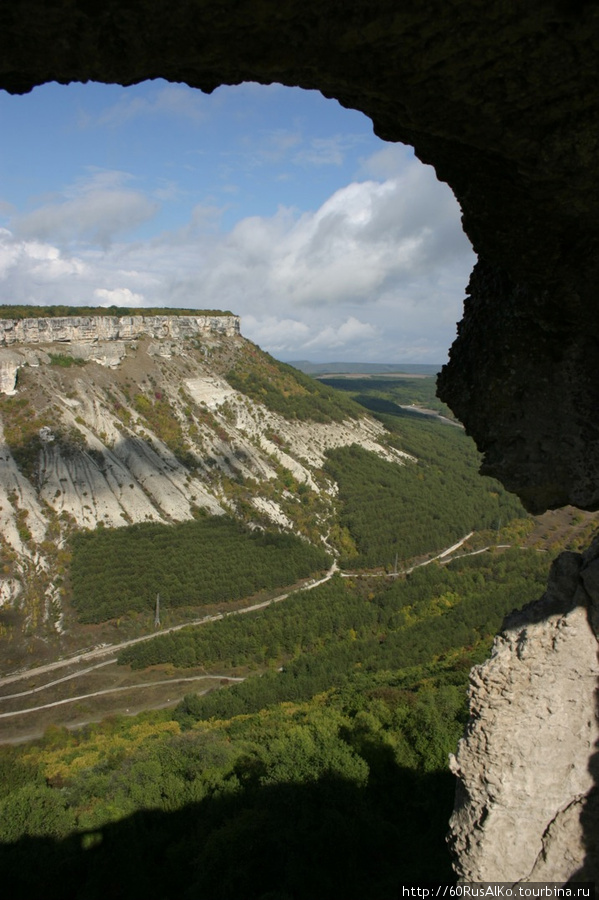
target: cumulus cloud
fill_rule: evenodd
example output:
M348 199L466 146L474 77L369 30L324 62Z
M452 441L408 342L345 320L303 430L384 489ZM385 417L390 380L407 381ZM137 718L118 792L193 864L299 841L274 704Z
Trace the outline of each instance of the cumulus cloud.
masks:
M373 178L379 180L385 180L400 176L404 171L407 165L411 164L414 158L414 153L412 148L406 145L397 143L393 144L389 143L382 146L381 149L361 160L361 164L358 174L359 178Z
M145 297L141 294L132 292L129 288L116 288L114 289L95 289L94 294L98 301L98 305L107 307L111 306L138 307L143 305Z
M450 190L437 182L432 170L404 157L400 166L398 150L384 151L362 164L372 174L337 191L313 213L280 208L275 215L243 218L226 234L215 228L220 212L216 207L197 206L186 226L142 242L109 242L120 231L151 213L151 201L128 187L125 179L103 174L105 189L98 190L99 173L65 199L19 219L14 232L0 231L0 287L9 302L146 305L223 308L243 315L242 332L268 350L285 358L444 361L461 311L461 302L474 256L459 224L459 211ZM74 233L106 237L103 249L81 246L70 254L63 240ZM375 171L390 174L378 181Z
M17 241L8 229L0 229L0 282L7 294L11 285L29 283L29 291L34 291L36 284L40 285L59 282L66 278L79 278L92 275L92 271L82 259L65 255L56 246L38 241ZM22 296L9 302L38 302L25 300Z

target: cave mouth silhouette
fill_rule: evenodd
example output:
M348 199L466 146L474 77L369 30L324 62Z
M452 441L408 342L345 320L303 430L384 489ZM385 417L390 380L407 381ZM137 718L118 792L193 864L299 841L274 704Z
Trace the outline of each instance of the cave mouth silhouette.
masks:
M479 260L471 277L464 315L448 364L439 380L440 393L485 453L485 470L517 493L533 513L568 504L591 510L599 510L599 440L597 431L599 318L596 314L596 286L599 280L598 148L599 7L587 2L565 5L562 0L532 0L516 7L498 0L460 0L456 5L436 0L420 3L364 0L323 5L321 0L241 0L228 6L206 0L174 4L161 0L105 0L101 7L86 0L34 0L6 7L0 31L0 87L18 94L46 81L102 81L126 85L157 76L210 91L219 85L251 81L312 87L369 116L379 137L408 144L451 186L463 210L463 224Z

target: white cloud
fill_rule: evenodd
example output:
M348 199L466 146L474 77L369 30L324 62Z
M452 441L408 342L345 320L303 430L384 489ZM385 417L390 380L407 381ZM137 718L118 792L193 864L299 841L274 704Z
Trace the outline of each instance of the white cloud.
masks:
M362 178L373 178L379 180L385 180L401 176L405 170L414 161L414 153L412 148L406 145L398 143L387 143L379 150L362 160L358 176Z
M129 231L152 218L156 211L156 206L142 195L132 191L112 191L110 192L90 192L78 199L44 206L16 219L15 224L17 233L24 237L34 237L44 240L49 239L61 241L80 240L89 240L104 247L108 247L117 234Z
M84 261L76 257L65 256L58 248L50 244L37 241L16 241L8 229L0 229L0 283L8 284L12 279L30 281L32 288L34 284L55 283L66 277L82 277L92 273ZM17 303L23 301L15 299Z
M273 162L282 160L288 153L300 143L302 139L300 134L296 131L288 131L281 129L269 131L264 134L262 144L259 153L262 162Z
M125 188L124 184L133 177L123 172L93 169L85 179L80 179L66 188L61 199L44 205L26 214L14 217L12 224L17 236L55 242L90 241L106 248L117 235L130 231L153 217L159 206L147 198L143 193Z
M359 344L364 341L368 341L378 336L378 330L372 324L362 322L352 316L350 317L338 327L328 326L321 331L304 345L306 349L335 349Z
M0 198L0 217L8 217L14 214L16 210L13 204Z
M325 138L312 138L306 147L302 148L292 159L295 164L319 166L327 165L342 166L348 150L364 139L361 135L336 135Z
M305 345L311 334L309 326L304 322L290 318L277 318L274 314L258 318L251 314L244 315L243 326L244 334L260 346L269 348L271 352L275 353Z
M174 84L168 84L151 94L145 96L131 95L131 92L125 92L115 105L105 108L96 118L84 113L81 117L80 123L83 127L96 126L105 126L117 128L134 119L141 117L169 116L186 119L198 124L202 123L206 118L205 98L201 91L192 91L185 87Z
M240 145L244 160L250 167L286 163L302 168L330 166L338 167L342 166L349 151L364 140L363 134L340 134L324 138L307 136L297 127L293 130L278 129L261 131L257 134L253 132L247 134ZM288 178L291 173L285 173Z
M98 305L107 307L111 306L138 307L143 305L144 301L144 296L138 293L134 293L128 288L118 288L114 289L96 289L93 294L99 302Z
M443 361L454 335L465 287L474 257L459 224L457 204L448 188L437 181L432 170L408 159L400 162L396 152L392 159L370 159L369 167L397 166L393 178L357 181L337 191L314 213L280 208L275 215L246 217L225 234L216 229L222 209L208 205L197 205L185 227L134 243L104 241L104 250L79 246L75 255L64 248L65 235L94 233L110 238L150 213L151 202L126 186L126 176L96 172L60 204L50 204L19 220L16 235L0 230L0 289L8 302L142 305L224 308L243 315L242 331L256 342L284 358Z

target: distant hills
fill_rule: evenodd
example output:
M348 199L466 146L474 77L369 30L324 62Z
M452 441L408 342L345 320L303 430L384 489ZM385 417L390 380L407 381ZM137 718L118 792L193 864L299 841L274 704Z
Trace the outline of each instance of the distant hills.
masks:
M378 375L391 374L406 374L428 376L433 376L439 373L442 368L442 364L422 364L400 363L391 364L377 363L358 363L342 362L316 363L303 360L291 361L287 364L307 374L315 376L319 375L344 374Z

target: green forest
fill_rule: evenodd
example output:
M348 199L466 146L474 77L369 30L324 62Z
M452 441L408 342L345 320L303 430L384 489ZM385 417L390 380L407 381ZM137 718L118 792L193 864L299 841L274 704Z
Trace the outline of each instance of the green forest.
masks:
M455 428L424 422L412 425L418 434L416 440L410 440L409 429L405 430L400 441L402 450L419 453L418 463L407 461L404 466L391 463L356 445L328 451L325 471L335 479L339 488L339 521L354 541L341 555L340 565L351 568L393 567L396 559L403 565L410 559L449 546L473 530L496 529L509 521L526 515L518 499L504 490L498 482L478 475L479 458L472 441Z
M387 445L418 457L398 466L356 446L330 451L325 471L339 486L337 519L331 523L331 541L341 549L341 571L311 590L294 590L284 601L255 612L189 627L130 646L120 654L118 664L138 670L155 665L183 674L198 670L222 679L240 676L244 681L203 694L189 694L174 707L128 717L118 716L71 731L53 726L41 739L19 746L0 746L0 867L3 889L12 900L42 896L47 900L174 900L399 900L402 885L455 881L445 837L456 785L447 765L466 724L469 669L486 658L505 615L543 594L552 554L517 546L460 556L448 564L437 562L402 573L412 559L442 549L474 529L490 529L478 542L494 544L507 522L524 515L521 505L495 481L478 476L479 456L462 429L401 411L398 403L411 402L370 380L345 399L358 411L369 405L388 428ZM83 622L94 622L129 613L151 615L157 591L165 609L225 602L293 582L331 567L325 551L293 535L252 531L229 518L202 516L176 527L150 524L75 534L71 541L73 602ZM299 417L310 391L290 387L285 370L276 370L273 394L284 398L290 418ZM251 381L250 363L239 376ZM265 388L253 381L258 399Z
M45 898L181 898L209 897L213 900L338 900L397 900L401 883L454 880L444 836L453 801L453 780L447 769L447 755L454 750L466 719L465 690L470 666L488 654L491 638L506 611L540 595L547 573L548 555L518 550L460 559L448 566L434 565L414 571L407 579L335 579L249 618L224 620L178 634L210 664L256 664L256 671L242 684L201 697L189 696L175 709L111 719L75 732L51 728L42 740L24 746L0 748L0 863L5 888L11 898L36 896L43 870Z
M104 529L74 533L71 539L72 560L71 564L72 602L82 622L100 622L125 614L152 610L159 591L163 609L182 606L193 607L235 600L253 595L258 591L288 585L327 568L331 562L325 551L294 535L276 532L251 531L227 516L204 516L192 521L168 526L152 523L134 525L126 529Z
M345 578L338 575L319 587L292 595L284 604L265 608L251 617L235 617L156 638L125 649L118 660L135 668L170 662L179 667L199 666L218 671L243 666L266 669L264 676L199 699L188 700L196 711L206 710L202 717L223 717L259 709L271 702L302 700L346 678L357 666L370 672L416 666L455 649L478 644L495 634L504 615L514 608L515 599L539 597L547 574L547 561L543 554L515 549L500 553L488 553L465 558L448 566L430 565L415 570L407 579ZM485 598L481 605L481 590Z
M325 470L339 485L339 531L350 538L339 543L341 566L352 569L379 567L394 569L396 559L400 568L415 557L442 550L473 530L498 530L509 522L527 516L518 498L506 491L497 480L479 475L481 457L473 442L460 427L402 409L397 403L418 403L433 408L440 403L434 399L435 382L433 378L403 379L381 377L365 379L328 379L386 426L388 446L415 457L417 462L406 460L404 466L391 463L356 445L328 451Z

